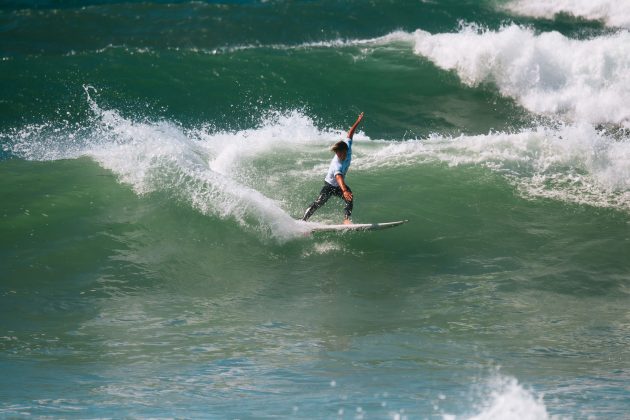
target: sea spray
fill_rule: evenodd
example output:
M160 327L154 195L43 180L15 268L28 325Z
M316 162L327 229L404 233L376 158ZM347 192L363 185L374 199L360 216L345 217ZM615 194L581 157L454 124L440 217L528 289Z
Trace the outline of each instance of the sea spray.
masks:
M460 417L470 420L490 420L494 419L513 420L544 420L557 419L557 416L550 416L544 403L542 395L538 395L532 390L525 388L516 378L504 376L497 373L478 387L478 394L475 405L476 413L472 415L466 415ZM453 420L459 417L445 416L445 419L453 418Z

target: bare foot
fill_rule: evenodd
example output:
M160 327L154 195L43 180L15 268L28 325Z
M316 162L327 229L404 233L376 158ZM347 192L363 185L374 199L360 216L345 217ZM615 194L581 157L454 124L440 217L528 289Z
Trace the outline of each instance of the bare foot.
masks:
M343 224L346 225L352 224L352 221L349 219L344 219Z

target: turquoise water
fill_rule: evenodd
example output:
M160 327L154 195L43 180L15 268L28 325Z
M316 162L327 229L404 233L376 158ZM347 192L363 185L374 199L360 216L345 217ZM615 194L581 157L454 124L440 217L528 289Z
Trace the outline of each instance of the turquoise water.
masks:
M630 410L630 173L627 168L630 154L630 11L607 0L571 10L536 1L268 1L224 2L95 2L7 1L0 8L0 417L121 418L411 418L477 419L624 418ZM357 133L347 181L355 193L355 223L409 219L405 226L378 232L307 235L308 225L296 221L319 192L331 155L329 150L363 110L366 116ZM334 198L311 218L313 223L340 223L343 202Z

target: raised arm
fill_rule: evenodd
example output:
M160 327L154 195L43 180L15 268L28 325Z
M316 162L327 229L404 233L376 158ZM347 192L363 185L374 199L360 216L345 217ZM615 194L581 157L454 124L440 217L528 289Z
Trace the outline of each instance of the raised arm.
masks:
M355 131L358 126L362 120L365 113L361 112L358 117L356 121L353 125L348 132L347 137L351 139L352 139Z

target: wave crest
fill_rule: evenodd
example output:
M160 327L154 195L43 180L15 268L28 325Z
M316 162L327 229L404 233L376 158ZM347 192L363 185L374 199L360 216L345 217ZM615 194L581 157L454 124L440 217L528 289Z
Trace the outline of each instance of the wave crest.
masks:
M508 11L520 15L530 16L538 18L552 18L559 14L563 13L590 20L594 20L601 21L608 26L630 28L630 3L616 0L557 0L553 1L543 0L517 0L509 3L505 6Z
M561 117L566 121L585 121L593 124L610 123L630 128L630 33L625 31L589 40L572 40L556 32L535 34L533 30L515 25L509 25L497 31L481 30L474 26L465 26L457 33L431 35L427 32L419 30L413 34L415 52L427 58L442 69L455 71L464 84L474 86L484 83L494 83L503 95L514 98L524 107L534 113Z

